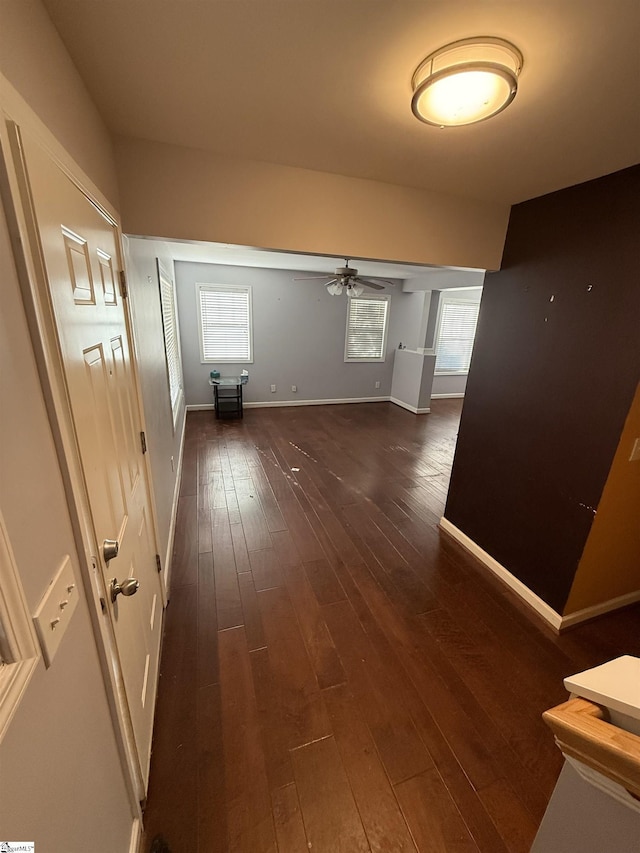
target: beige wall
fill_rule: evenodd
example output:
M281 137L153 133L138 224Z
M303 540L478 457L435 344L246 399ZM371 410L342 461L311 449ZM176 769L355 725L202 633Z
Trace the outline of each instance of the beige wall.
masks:
M61 40L40 0L0 0L0 71L47 126L76 162L92 179L113 205L119 203L112 145L103 122Z
M0 0L0 70L112 204L118 207L118 180L125 231L133 234L227 242L340 256L348 255L431 264L496 269L500 263L509 210L505 205L494 205L446 194L266 163L221 158L207 152L135 140L118 140L118 178L114 169L112 144L101 118L40 0Z
M63 853L128 849L132 820L86 600L83 593L50 670L40 662L0 746L0 834L6 838L36 841L36 850ZM32 614L66 554L70 554L79 584L81 577L62 480L32 352L3 212L0 208L0 281L2 289L2 309L0 316L0 396L3 411L0 420L0 505L29 607Z
M225 158L204 151L132 139L117 139L115 144L124 231L132 234L181 239L210 240L265 248L442 265L497 269L500 263L510 208L445 194L266 163Z
M639 385L625 424L620 440L574 580L564 612L566 616L576 611L603 603L618 597L640 592L640 461L629 462L635 440L640 438L640 389Z
M125 243L130 304L133 312L135 346L144 406L146 435L152 476L160 552L166 579L170 573L171 526L174 515L174 501L177 484L177 474L184 424L184 394L174 427L168 385L162 317L156 261L159 257L173 276L173 259L163 243L156 241L128 239Z
M211 239L280 248L467 266L498 267L508 211L452 197L265 164L223 161L198 152L130 141L117 146L127 230L136 233L192 239ZM40 663L0 747L0 831L3 836L36 841L36 849L62 853L128 849L132 817L112 726L87 604L83 598L49 671ZM79 574L68 511L3 220L0 224L0 282L3 294L0 339L2 393L0 503L30 608L33 612L63 555L70 553ZM85 88L39 0L0 0L0 107L5 107L6 80L86 175L114 206L118 206L118 189L110 139ZM173 437L158 452L163 465ZM152 327L158 318L146 317Z
M23 840L36 840L36 849L59 853L129 849L133 817L114 733L87 601L84 594L49 670L40 662L0 746L0 836ZM37 371L3 213L0 217L0 282L3 306L0 315L0 392L3 406L0 421L0 505L23 583L29 610L33 612L66 553L70 555L79 584L81 576L64 489ZM20 123L42 121L85 173L110 202L117 202L117 188L111 144L98 113L39 0L0 0L0 107Z

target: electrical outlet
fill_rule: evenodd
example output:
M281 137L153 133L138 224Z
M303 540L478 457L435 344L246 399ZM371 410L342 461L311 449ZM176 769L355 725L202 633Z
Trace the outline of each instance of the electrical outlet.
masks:
M375 383L375 388L378 389L380 388L381 384L379 380L376 380Z
M270 389L272 393L276 392L277 388L276 384L271 384Z
M291 385L291 391L293 392L297 392L297 385Z
M640 461L640 438L636 438L632 450L629 460L631 462Z

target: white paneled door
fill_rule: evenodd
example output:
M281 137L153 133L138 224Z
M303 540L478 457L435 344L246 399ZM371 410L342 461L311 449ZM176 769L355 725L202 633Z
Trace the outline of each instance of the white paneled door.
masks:
M119 280L120 263L116 228L34 141L23 137L23 151L61 353L65 379L89 502L97 553L96 557L104 579L104 602L111 618L142 775L147 778L150 752L162 617L162 592L156 564L156 550L148 479L140 441L140 420L126 318Z

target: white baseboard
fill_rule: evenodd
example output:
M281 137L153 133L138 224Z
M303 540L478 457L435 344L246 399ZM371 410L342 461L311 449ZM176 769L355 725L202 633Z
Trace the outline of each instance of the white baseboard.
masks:
M439 527L447 533L475 557L544 619L555 630L559 632L563 626L563 619L558 613L471 539L448 520L442 516Z
M635 591L583 609L573 612L562 617L561 630L623 607L636 603L640 600L640 590Z
M636 603L640 601L640 590L635 591L583 609L561 616L471 539L448 520L442 516L439 526L474 556L543 618L552 627L559 633L566 629L604 614Z
M139 853L142 835L141 830L141 823L139 819L135 818L132 825L129 853Z
M309 400L271 401L250 402L244 403L244 408L257 408L307 406L342 404L364 403L375 402L389 402L389 396L380 396L376 397L346 398Z
M165 595L168 601L169 596L173 549L177 516L177 508L179 497L184 449L185 439L187 406L186 405L183 415L181 439L175 480L170 519L170 524L167 547L165 555L164 564L165 570L164 574L165 590Z
M454 393L431 393L431 399L445 399L464 398L465 394L464 392L458 392Z
M418 408L411 405L394 397L390 397L390 402L411 412L415 414L425 414L430 413L430 408Z
M374 402L389 402L390 396L379 396L377 397L347 398L327 399L321 399L313 400L307 399L283 401L265 401L243 402L243 408L247 409L256 408L289 407L311 406L341 404L365 403ZM194 404L186 406L187 411L212 410L215 406L212 404Z
M308 400L267 401L244 402L242 407L246 409L257 408L290 407L363 403L378 402L391 402L416 414L426 414L430 412L430 408L417 408L390 396L381 396L377 397L347 398ZM215 405L211 404L193 404L186 406L187 411L213 410Z

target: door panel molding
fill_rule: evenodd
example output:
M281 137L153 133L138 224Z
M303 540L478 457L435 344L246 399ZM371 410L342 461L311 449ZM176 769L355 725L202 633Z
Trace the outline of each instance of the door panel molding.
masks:
M112 260L125 270L123 237L118 210L73 158L5 76L0 72L0 152L0 192L5 200L10 219L8 223L14 248L14 258L18 268L26 305L32 301L30 282L36 281L37 266L22 242L27 230L27 224L20 205L19 166L12 163L10 138L13 134L12 127L29 133L60 169L87 198L106 220L117 228L117 257ZM137 393L137 402L142 429L147 431L138 371L137 349L132 329L132 313L128 299L124 299L125 311L133 371ZM29 312L28 320L35 354L48 371L54 372L57 364L48 362L49 355L39 343L45 332L40 326L41 318ZM159 540L155 496L151 490L151 518L155 539ZM168 584L164 569L161 574L163 605L167 604ZM145 464L149 483L153 483L150 461L147 454ZM42 392L47 396L48 390L46 377L41 373ZM120 289L117 284L114 291L120 296ZM17 208L15 218L12 213L13 207Z
M100 543L118 538L120 551L115 573L122 579L135 576L142 592L134 597L105 597L105 617L112 622L142 773L146 780L150 754L154 704L142 704L140 687L144 677L146 653L152 662L149 690L154 695L160 632L149 633L146 608L150 592L161 591L155 557L157 550L153 535L141 539L136 535L140 514L150 514L150 490L143 462L143 450L134 440L142 431L135 379L132 367L124 298L116 297L116 305L105 304L102 290L92 291L93 305L79 304L77 296L78 284L100 279L100 248L117 255L117 229L58 167L28 134L22 141L31 203L37 228L68 395L90 509L90 519L98 546L98 560L103 588L112 586L114 569L108 562L119 553L105 557ZM86 241L83 255L77 255L77 275L70 269L67 256L68 242L59 225L62 220ZM124 564L131 565L128 574L121 575ZM90 371L81 365L91 363Z
M0 189L6 211L21 288L37 366L66 491L68 506L82 570L82 580L90 607L90 613L113 723L134 818L141 820L140 802L146 797L144 775L138 759L128 705L111 623L102 614L102 602L107 595L97 561L98 545L93 531L89 505L75 432L50 298L44 261L32 200L22 141L23 133L31 134L38 141L44 136L39 118L29 116L29 108L17 110L25 115L22 125L18 125L4 107L0 127ZM103 204L104 199L93 185L71 168L68 155L65 162L45 143L45 151L106 219L116 227L120 244L121 234L116 218ZM2 80L2 96L7 91Z

